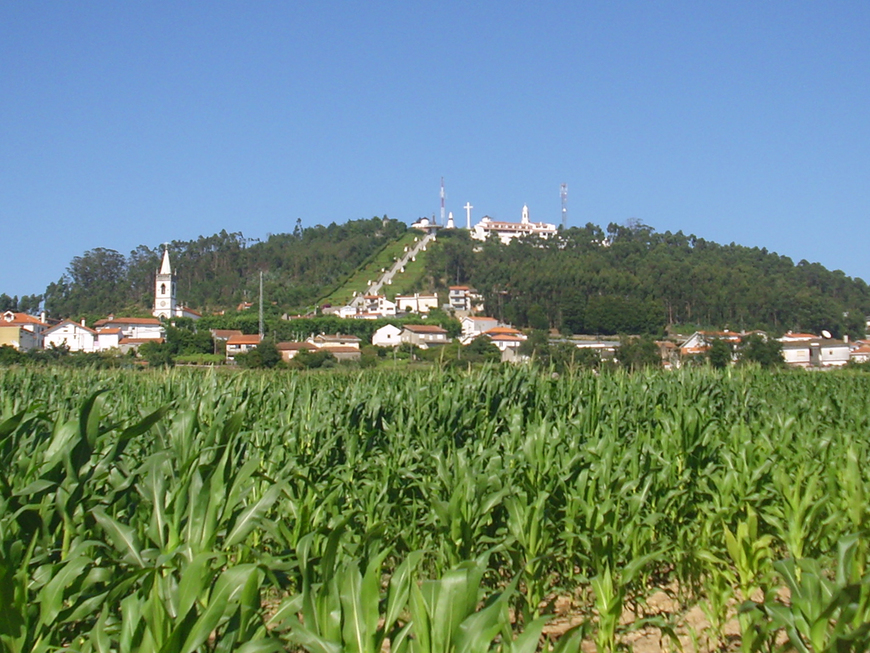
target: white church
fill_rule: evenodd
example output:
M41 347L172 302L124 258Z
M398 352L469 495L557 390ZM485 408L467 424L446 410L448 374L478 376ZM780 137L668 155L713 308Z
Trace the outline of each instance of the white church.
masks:
M534 234L542 238L548 238L557 234L558 230L555 224L540 222L534 222L530 221L528 205L523 205L521 222L507 222L494 220L488 216L484 216L474 227L471 233L471 237L478 240L484 241L492 234L496 234L502 243L507 244L513 239L526 235Z
M155 317L163 319L170 319L174 317L187 317L196 320L202 315L178 303L176 299L176 282L170 263L168 247L166 247L163 254L162 264L156 276L155 285L155 294L154 307L152 313Z

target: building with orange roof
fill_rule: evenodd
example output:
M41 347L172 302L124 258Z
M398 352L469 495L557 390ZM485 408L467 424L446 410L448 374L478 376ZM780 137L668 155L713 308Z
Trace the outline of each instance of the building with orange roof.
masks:
M25 313L6 311L0 317L0 346L6 345L11 346L20 351L42 348L43 344L43 335L48 326L44 321Z
M436 325L404 325L400 338L402 343L409 343L424 349L434 346L444 345L449 342L447 331L441 327Z
M230 337L226 342L226 361L234 361L237 355L246 353L256 348L261 343L261 337L257 334L252 335L235 335Z

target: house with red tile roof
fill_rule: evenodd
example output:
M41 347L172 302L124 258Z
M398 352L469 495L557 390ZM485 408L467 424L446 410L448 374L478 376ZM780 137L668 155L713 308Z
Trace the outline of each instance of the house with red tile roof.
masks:
M424 349L434 346L444 345L449 342L447 331L441 327L436 325L404 325L400 338L403 343L409 343Z
M43 335L48 326L45 322L31 315L10 311L0 314L0 346L5 345L11 346L20 351L42 348L43 344Z
M234 361L237 355L246 353L256 348L261 343L261 337L257 334L252 335L235 335L230 337L226 342L226 361Z

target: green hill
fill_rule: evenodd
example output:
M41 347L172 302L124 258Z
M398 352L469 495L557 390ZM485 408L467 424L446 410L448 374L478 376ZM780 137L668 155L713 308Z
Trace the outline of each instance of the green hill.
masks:
M343 284L318 301L318 305L327 305L339 306L348 304L352 299L355 293L364 293L370 284L375 281L403 255L406 247L411 247L416 239L421 236L420 232L413 230L408 230L397 239L387 243L367 261L362 264ZM393 286L387 286L384 290L389 294L396 285L394 281ZM396 295L393 291L391 298Z

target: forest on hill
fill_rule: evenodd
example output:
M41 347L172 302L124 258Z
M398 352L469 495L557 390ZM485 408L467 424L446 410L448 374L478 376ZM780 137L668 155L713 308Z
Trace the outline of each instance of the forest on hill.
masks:
M203 312L233 308L244 300L256 303L259 291L259 272L264 272L264 295L269 298L269 305L285 310L308 307L341 283L371 256L407 231L405 223L385 217L305 228L298 222L292 233L271 235L264 241L246 239L241 232L225 232L189 241L172 241L169 245L172 266L177 275L177 297L179 302ZM104 316L110 313L133 315L137 313L149 314L153 306L154 276L160 264L163 248L140 245L127 256L110 249L96 248L74 258L61 278L46 289L44 306L52 317Z
M474 285L485 297L487 313L518 327L554 328L566 333L661 333L667 325L693 325L741 330L764 329L775 333L794 330L863 336L865 315L870 314L870 290L864 281L804 260L797 263L764 249L719 244L679 232L659 233L649 226L631 221L625 225L609 224L606 230L593 224L565 230L553 239L524 238L504 245L495 240L482 243L471 239L465 230L442 230L427 254L427 274L418 290L428 291L458 284ZM272 235L262 241L253 241L236 232L169 243L173 269L178 272L177 300L204 313L234 308L242 301L256 302L260 270L263 274L268 314L303 312L347 280L355 270L408 230L404 223L383 217L305 228L298 222L292 233ZM140 246L127 256L99 247L73 259L64 275L45 290L45 306L51 317L89 317L109 314L148 315L152 307L154 277L163 248Z
M804 260L796 264L791 259L761 249L735 245L721 245L681 232L657 233L652 227L638 223L610 224L605 231L594 224L568 229L549 241L534 237L518 239L506 246L494 240L482 244L469 238L465 231L440 232L438 248L433 248L428 261L430 279L437 285L469 284L477 288L485 297L487 309L494 316L520 327L555 328L567 333L658 333L667 325L688 324L737 330L762 329L780 333L790 329L819 333L825 328L837 336L847 333L864 337L864 316L870 314L870 290L864 281Z

